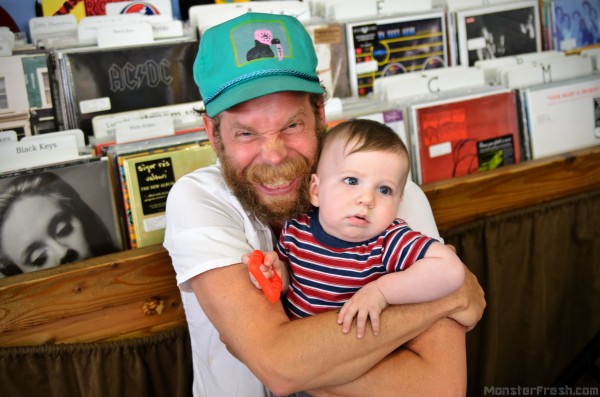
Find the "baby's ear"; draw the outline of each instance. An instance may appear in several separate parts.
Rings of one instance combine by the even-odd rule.
[[[312,174],[309,189],[309,200],[311,204],[315,207],[319,207],[318,190],[319,180],[317,175],[316,174]]]

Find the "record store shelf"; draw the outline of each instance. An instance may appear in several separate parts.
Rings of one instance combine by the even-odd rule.
[[[58,343],[87,342],[139,337],[185,325],[185,318],[169,257],[161,245],[125,251],[54,268],[0,279],[0,346],[25,346]],[[424,190],[429,199],[442,235],[447,230],[468,221],[600,188],[600,145],[595,147],[550,158],[528,162],[424,186]]]

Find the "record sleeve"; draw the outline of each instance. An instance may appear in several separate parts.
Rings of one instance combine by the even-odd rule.
[[[529,87],[522,90],[529,142],[532,159],[537,159],[584,148],[600,144],[600,79],[596,76],[591,76],[549,84],[545,84]]]
[[[535,52],[542,50],[540,19],[537,0],[527,0],[486,6],[480,8],[456,11],[456,20],[457,40],[460,64],[469,66],[473,66],[476,61]]]
[[[29,112],[29,104],[28,100],[24,74],[20,56],[13,55],[13,56],[0,57],[0,121],[26,117],[28,118]]]
[[[552,38],[555,49],[562,51],[568,51],[590,46],[600,43],[600,3],[588,0],[552,0],[550,4],[552,15]]]
[[[126,48],[93,48],[62,50],[57,52],[55,57],[56,77],[60,99],[63,129],[82,129],[87,139],[93,135],[92,118],[99,115],[176,104],[196,101],[200,100],[200,95],[192,76],[192,67],[198,48],[198,40],[178,40]]]
[[[23,55],[21,57],[25,80],[30,109],[30,114],[31,130],[34,135],[57,131],[53,102],[52,91],[49,74],[49,54],[46,52],[41,52],[37,54]]]
[[[86,16],[84,2],[79,0],[42,0],[38,2],[41,3],[42,16],[51,16],[71,14],[75,16],[78,21]]]
[[[391,17],[386,18],[347,22],[346,27],[350,82],[353,96],[363,97],[372,92],[374,80],[380,77],[447,66],[447,55],[445,25],[445,15],[442,11],[415,15]]]
[[[122,157],[119,161],[122,165],[124,202],[129,221],[129,235],[132,249],[162,243],[164,239],[164,231],[166,223],[165,215],[166,199],[171,188],[180,177],[198,168],[213,164],[217,158],[209,143],[195,143],[181,146],[144,152]]]
[[[408,105],[410,112],[410,139],[413,157],[413,169],[417,184],[425,184],[493,169],[506,165],[519,163],[521,159],[519,129],[515,91],[506,89],[495,89],[491,90],[487,88],[476,93]]]
[[[0,272],[6,275],[19,273],[15,266],[31,271],[77,261],[118,251],[123,249],[123,242],[117,218],[115,203],[110,181],[108,163],[105,159],[87,158],[71,162],[0,175],[0,196],[4,196],[1,201],[11,206],[11,211],[7,217],[3,217],[1,234],[7,238],[0,250]],[[33,217],[26,207],[16,207],[28,197],[35,205]],[[10,241],[10,250],[6,249],[6,241]],[[18,201],[11,201],[8,197],[16,197]],[[8,219],[13,216],[13,223]]]
[[[350,84],[348,73],[348,62],[345,32],[345,28],[343,24],[336,22],[322,22],[312,21],[304,24],[313,41],[318,60],[317,73],[321,82],[325,87],[330,97],[334,97],[343,98],[351,95]]]

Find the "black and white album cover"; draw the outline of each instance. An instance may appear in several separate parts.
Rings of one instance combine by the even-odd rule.
[[[517,2],[513,2],[474,9],[456,11],[456,26],[458,35],[459,59],[461,65],[472,66],[478,61],[541,51],[541,32],[537,0],[532,0]]]
[[[108,161],[97,158],[89,158],[20,172],[1,174],[0,179],[0,277],[4,277],[53,267],[122,250],[124,246],[121,231],[118,224],[115,202],[110,179]]]
[[[198,50],[198,41],[190,39],[132,47],[110,48],[93,48],[64,50],[56,54],[56,74],[61,102],[64,106],[62,110],[64,129],[82,129],[86,137],[93,136],[92,118],[99,115],[183,103],[200,100],[200,95],[192,74],[192,66]]]

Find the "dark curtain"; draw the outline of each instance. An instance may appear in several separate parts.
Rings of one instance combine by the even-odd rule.
[[[550,386],[555,379],[584,346],[600,329],[600,191],[595,191],[464,224],[443,234],[446,242],[455,246],[460,256],[478,278],[486,292],[487,308],[481,322],[467,337],[469,396],[483,396],[485,387]]]
[[[192,374],[191,353],[187,326],[146,337],[105,342],[74,344],[62,344],[25,347],[0,347],[0,394],[5,396],[42,397],[73,397],[186,397],[191,396]]]

